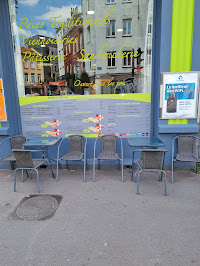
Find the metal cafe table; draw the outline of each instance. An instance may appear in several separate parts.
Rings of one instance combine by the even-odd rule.
[[[151,137],[134,137],[130,138],[127,138],[128,143],[130,147],[137,148],[156,148],[165,146],[165,145],[159,138]],[[133,177],[134,159],[134,152],[133,150],[132,164],[132,168],[131,181],[133,181]]]
[[[50,137],[35,137],[30,139],[29,139],[22,145],[25,147],[40,147],[40,151],[42,152],[42,157],[47,160],[47,164],[48,163],[50,167],[54,178],[55,178],[55,174],[50,161],[54,159],[50,159],[48,153],[48,148],[53,146],[58,143],[61,139],[62,138]]]

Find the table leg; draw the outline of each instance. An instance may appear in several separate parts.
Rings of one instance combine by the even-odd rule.
[[[131,177],[131,181],[133,181],[133,177],[134,165],[134,153],[133,151],[132,162],[132,168]]]
[[[50,167],[52,172],[53,178],[55,178],[55,174],[52,166],[50,160],[51,160],[48,155],[48,147],[44,146],[41,147],[43,151],[43,158],[47,160],[47,164],[48,163]]]

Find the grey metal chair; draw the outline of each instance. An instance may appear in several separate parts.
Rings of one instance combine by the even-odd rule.
[[[24,136],[19,135],[15,136],[9,137],[5,139],[0,143],[0,148],[2,144],[3,147],[3,143],[7,141],[10,141],[11,149],[11,153],[1,158],[0,157],[0,161],[4,162],[8,162],[9,160],[11,167],[12,170],[14,168],[13,164],[16,160],[14,154],[12,152],[13,149],[22,149],[23,147],[24,142],[25,144],[26,138]]]
[[[96,160],[98,160],[98,169],[100,169],[100,161],[103,160],[118,160],[120,166],[120,160],[121,162],[121,181],[123,184],[123,148],[122,139],[116,136],[112,135],[105,135],[96,139],[94,146],[94,151],[93,170],[93,182],[95,182],[95,168]],[[96,156],[96,147],[98,140],[101,140],[102,146],[102,153],[97,157],[99,158],[94,157]],[[121,143],[121,160],[118,154],[116,152],[117,139],[119,139]]]
[[[86,181],[86,177],[85,175],[87,163],[86,154],[87,140],[84,136],[80,135],[71,135],[71,136],[64,138],[63,138],[58,147],[57,160],[57,170],[56,181],[58,181],[58,171],[59,161],[66,161],[68,167],[68,161],[84,161],[84,184]],[[64,140],[69,140],[69,152],[60,158],[60,148],[63,143]],[[85,145],[84,143],[85,141]]]
[[[166,150],[154,149],[144,149],[140,150],[136,150],[141,152],[141,155],[142,159],[138,161],[137,162],[138,168],[136,172],[134,178],[134,182],[137,174],[137,195],[139,195],[139,182],[140,174],[142,171],[151,172],[157,172],[159,175],[159,181],[162,181],[162,175],[164,175],[164,179],[165,191],[164,195],[166,196],[167,194],[166,178],[166,174],[163,169],[164,167],[165,153],[167,152]]]
[[[19,169],[20,170],[22,171],[22,181],[23,183],[23,170],[28,170],[35,171],[37,175],[37,183],[38,193],[40,192],[39,189],[39,174],[37,168],[42,165],[48,160],[44,159],[32,159],[32,152],[34,151],[26,150],[22,150],[16,149],[12,151],[16,159],[17,165],[17,167],[15,171],[14,172],[14,193],[16,190],[16,173]],[[38,152],[37,150],[36,152]]]
[[[199,140],[200,140],[198,137],[189,135],[181,135],[179,136],[178,136],[173,139],[172,148],[172,160],[171,179],[171,183],[173,183],[173,178],[174,162],[177,161],[188,162],[192,162],[196,163],[196,173],[198,173],[198,163],[200,163],[200,159],[197,157],[195,153],[196,149],[196,141]],[[177,153],[175,156],[175,141],[178,141],[178,148]]]

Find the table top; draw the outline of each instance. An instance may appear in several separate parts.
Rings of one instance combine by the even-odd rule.
[[[136,147],[162,147],[166,145],[161,141],[161,140],[157,138],[145,137],[134,137],[132,138],[127,138],[127,139],[129,146]]]
[[[61,140],[60,138],[52,137],[35,137],[33,138],[28,140],[22,145],[27,146],[52,146],[54,145]]]

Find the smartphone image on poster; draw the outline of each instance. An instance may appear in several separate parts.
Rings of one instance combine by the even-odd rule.
[[[175,93],[171,94],[168,94],[167,97],[167,111],[165,112],[169,113],[173,113],[177,112],[177,94],[173,94]]]

